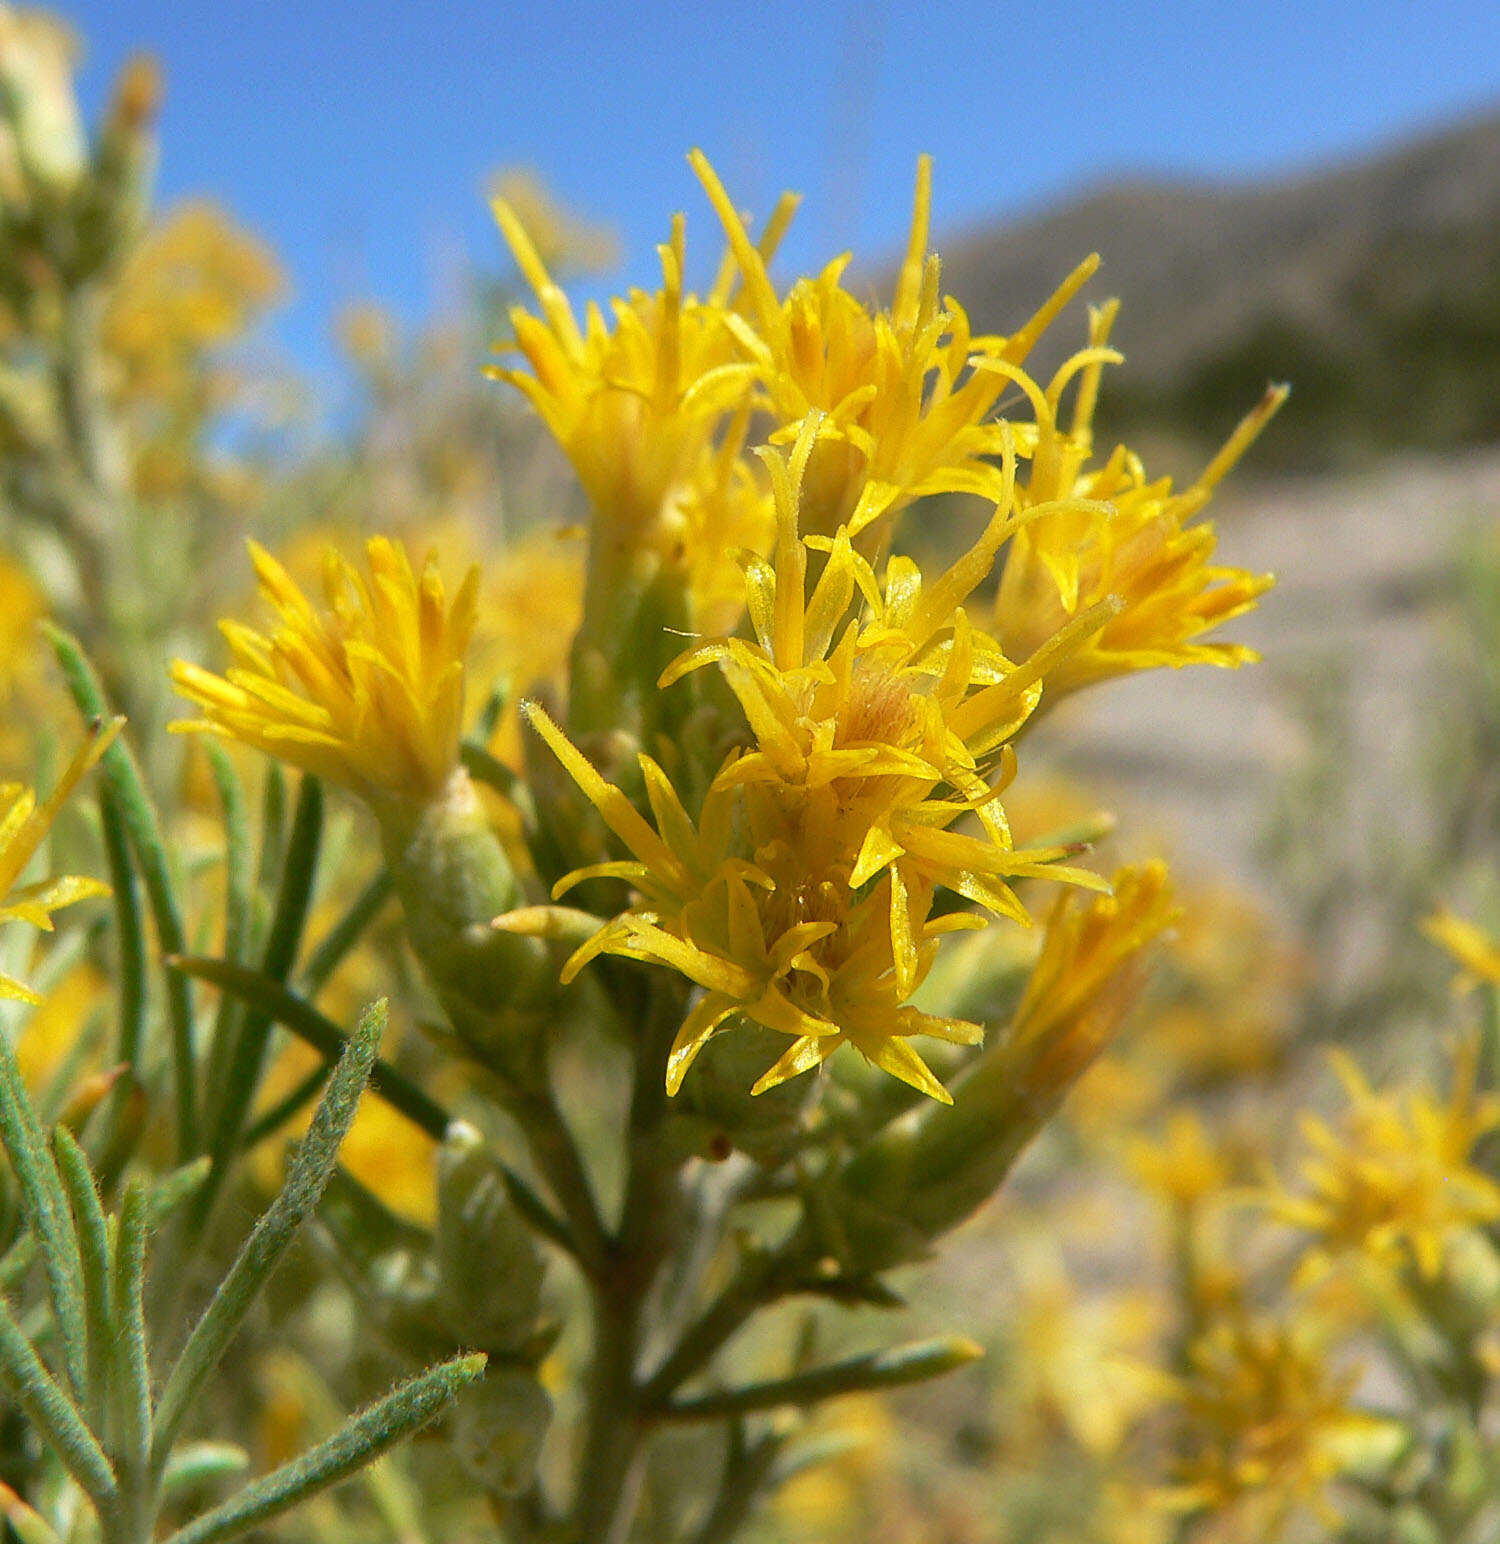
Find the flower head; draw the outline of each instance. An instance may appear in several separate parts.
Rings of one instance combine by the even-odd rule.
[[[908,246],[891,309],[873,311],[841,283],[849,255],[831,262],[816,279],[800,279],[780,298],[769,277],[766,254],[754,245],[722,184],[704,154],[694,150],[689,159],[722,223],[744,283],[743,318],[733,330],[779,428],[775,438],[793,439],[808,420],[817,420],[818,445],[809,472],[809,510],[813,530],[826,535],[845,525],[853,537],[923,494],[966,491],[997,497],[1002,428],[990,415],[1006,384],[1002,377],[971,369],[971,356],[984,349],[1008,355],[1017,366],[1052,315],[1092,272],[1098,259],[1081,266],[1042,312],[1012,339],[972,339],[967,318],[954,299],[940,296],[940,259],[927,253],[931,158],[920,157]]]
[[[1065,889],[1059,896],[1048,919],[1042,947],[1012,1021],[1010,1036],[1016,1047],[1036,1046],[1041,1057],[1027,1076],[1038,1092],[1068,1087],[1104,1047],[1139,991],[1141,953],[1176,917],[1166,865],[1154,862],[1115,873],[1110,894],[1085,898]]]
[[[1458,1231],[1500,1219],[1500,1186],[1472,1162],[1478,1140],[1500,1126],[1500,1097],[1477,1090],[1478,1046],[1472,1038],[1459,1044],[1450,1091],[1445,1101],[1425,1086],[1404,1097],[1374,1091],[1348,1056],[1333,1052],[1332,1061],[1350,1103],[1337,1127],[1309,1114],[1301,1124],[1310,1152],[1302,1164],[1302,1189],[1277,1191],[1267,1199],[1271,1213],[1310,1236],[1300,1271],[1304,1280],[1324,1273],[1337,1257],[1356,1252],[1380,1264],[1399,1268],[1412,1261],[1423,1276],[1434,1277],[1442,1267],[1448,1243]]]
[[[1120,358],[1105,346],[1117,307],[1113,304],[1091,311],[1090,346],[1065,364],[1044,392],[1002,360],[981,361],[980,368],[998,371],[1025,391],[1035,412],[1035,441],[1028,446],[1031,472],[1019,497],[1028,508],[1070,497],[1090,501],[1028,522],[1011,544],[995,602],[993,630],[1002,646],[1012,653],[1035,647],[1105,596],[1117,597],[1117,611],[1049,680],[1051,699],[1096,681],[1146,668],[1195,664],[1235,667],[1258,657],[1242,646],[1202,641],[1205,634],[1251,609],[1274,579],[1212,563],[1217,540],[1212,523],[1190,523],[1285,399],[1287,387],[1271,387],[1189,489],[1174,493],[1170,479],[1149,480],[1140,459],[1122,446],[1092,470],[1092,417],[1102,365]],[[1063,390],[1077,376],[1078,385],[1071,425],[1065,430],[1059,423]]]
[[[1186,1375],[1169,1380],[1169,1406],[1177,1416],[1181,1445],[1170,1484],[1157,1498],[1174,1511],[1222,1514],[1233,1509],[1253,1515],[1261,1530],[1246,1536],[1270,1537],[1296,1508],[1310,1506],[1327,1521],[1335,1515],[1328,1501],[1328,1489],[1350,1466],[1359,1446],[1382,1424],[1353,1406],[1351,1399],[1356,1377],[1333,1366],[1320,1333],[1306,1321],[1274,1322],[1235,1308],[1218,1316],[1188,1349]]]
[[[553,890],[556,898],[585,878],[623,878],[633,883],[638,899],[574,953],[563,970],[565,981],[601,952],[656,962],[678,971],[704,990],[679,1030],[667,1066],[667,1088],[674,1093],[695,1057],[712,1035],[739,1016],[790,1035],[793,1043],[752,1089],[759,1093],[820,1064],[842,1044],[850,1043],[872,1062],[937,1099],[950,1098],[907,1041],[919,1033],[970,1045],[982,1037],[978,1025],[923,1013],[907,1001],[931,968],[940,935],[975,918],[931,916],[931,887],[921,887],[893,905],[892,891],[901,881],[890,875],[863,896],[792,838],[795,834],[768,804],[740,809],[740,792],[732,782],[716,780],[695,823],[661,769],[648,755],[639,759],[656,827],[639,814],[620,790],[606,782],[536,704],[526,704],[526,714],[632,857],[594,865],[564,877]],[[891,926],[893,912],[904,920],[901,930]]]
[[[1016,525],[1004,492],[976,545],[931,583],[907,557],[889,560],[882,583],[842,526],[832,539],[801,535],[805,473],[817,439],[817,423],[807,421],[790,455],[763,451],[774,489],[777,535],[772,561],[749,557],[745,582],[753,639],[723,638],[693,646],[663,673],[663,686],[704,665],[718,665],[743,709],[756,746],[719,774],[720,783],[744,787],[751,802],[772,802],[788,818],[795,846],[828,852],[829,874],[855,890],[890,871],[893,905],[919,887],[946,887],[997,914],[1029,920],[1006,880],[1041,875],[1102,887],[1095,875],[1059,864],[1070,848],[1015,850],[998,798],[1016,769],[1008,742],[1035,709],[1046,673],[1083,628],[1053,641],[1017,666],[970,624],[963,605]],[[967,814],[978,815],[981,836],[950,829]]]
[[[205,708],[206,718],[172,726],[180,730],[205,731],[246,743],[358,794],[375,804],[421,802],[432,798],[457,767],[462,714],[465,652],[474,626],[479,571],[471,570],[449,605],[434,559],[416,574],[402,548],[380,536],[367,543],[368,579],[330,548],[324,555],[324,608],[318,609],[270,554],[252,542],[251,555],[263,595],[277,613],[279,625],[267,636],[231,620],[220,624],[236,663],[222,677],[179,659],[171,672],[179,693]]]
[[[582,327],[510,203],[497,198],[493,210],[521,271],[536,293],[542,317],[516,306],[511,313],[517,348],[531,369],[495,368],[490,373],[518,388],[533,406],[575,468],[599,520],[607,523],[616,541],[630,546],[673,523],[674,506],[713,448],[717,430],[750,390],[750,370],[737,359],[724,305],[716,294],[702,301],[684,289],[685,223],[678,215],[669,242],[659,247],[663,284],[654,294],[639,290],[613,302],[612,326],[598,306],[590,304]]]
[[[17,882],[51,829],[64,803],[112,742],[124,721],[118,718],[107,724],[95,724],[89,740],[75,755],[50,796],[39,803],[33,789],[17,784],[0,785],[0,914],[0,922],[22,921],[48,932],[52,929],[51,913],[82,900],[109,894],[109,886],[90,878],[74,876],[51,877],[17,888]],[[0,973],[0,996],[34,1003],[40,1001],[23,983]]]

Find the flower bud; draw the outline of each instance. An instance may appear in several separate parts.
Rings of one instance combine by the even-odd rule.
[[[1117,873],[1113,893],[1080,904],[1076,896],[1064,896],[1052,914],[1041,954],[1006,1035],[972,1062],[952,1084],[953,1106],[926,1106],[890,1124],[852,1159],[838,1182],[839,1191],[874,1213],[858,1230],[849,1227],[854,1268],[868,1272],[921,1256],[927,1244],[965,1220],[999,1188],[1019,1155],[1114,1034],[1140,983],[1139,953],[1173,918],[1165,867],[1153,864]]]
[[[0,85],[3,89],[8,146],[25,180],[48,192],[64,192],[76,186],[87,165],[87,141],[72,84],[77,43],[63,24],[38,12],[17,12],[8,7],[0,11]]]
[[[532,1234],[510,1201],[503,1178],[478,1131],[463,1121],[450,1124],[439,1161],[436,1255],[438,1274],[438,1307],[458,1342],[498,1354],[517,1352],[535,1331],[545,1264]]]
[[[378,807],[383,848],[403,906],[409,940],[461,1037],[487,1050],[501,1049],[517,1026],[516,1018],[548,1010],[558,992],[556,961],[545,940],[491,927],[494,918],[515,908],[522,899],[520,886],[500,841],[490,825],[468,774],[460,767],[432,800],[419,806],[392,804]]]
[[[681,1109],[703,1120],[707,1134],[706,1153],[712,1157],[726,1156],[734,1148],[773,1169],[788,1159],[801,1143],[802,1116],[817,1086],[812,1079],[790,1080],[755,1096],[749,1090],[758,1077],[785,1049],[786,1035],[748,1021],[731,1033],[721,1033],[711,1040],[695,1061],[693,1076],[685,1081],[678,1097]]]

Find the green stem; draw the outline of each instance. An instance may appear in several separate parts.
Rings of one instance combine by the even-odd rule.
[[[635,1509],[646,1426],[638,1374],[645,1303],[661,1263],[675,1241],[674,1208],[668,1190],[675,1185],[676,1169],[664,1162],[655,1139],[665,1111],[664,1067],[681,1004],[655,993],[638,1041],[628,1125],[627,1177],[619,1233],[613,1245],[610,1270],[593,1279],[595,1342],[585,1440],[577,1500],[578,1525],[581,1538],[611,1544],[626,1539]]]
[[[781,1258],[773,1255],[756,1255],[747,1258],[720,1294],[686,1330],[670,1354],[644,1386],[641,1397],[649,1408],[661,1408],[681,1385],[701,1370],[720,1348],[739,1330],[753,1311],[779,1296],[777,1282]]]
[[[692,1540],[692,1544],[728,1544],[739,1532],[786,1442],[785,1434],[773,1430],[752,1444],[745,1444],[740,1427],[731,1429],[731,1443],[715,1502]]]

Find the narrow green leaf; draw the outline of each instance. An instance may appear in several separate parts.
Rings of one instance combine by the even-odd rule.
[[[44,1441],[97,1507],[108,1507],[116,1493],[115,1477],[104,1454],[70,1397],[54,1380],[19,1327],[7,1304],[0,1303],[0,1375]]]
[[[108,1229],[93,1174],[85,1154],[66,1127],[59,1124],[53,1131],[53,1152],[72,1213],[80,1251],[87,1340],[84,1403],[94,1425],[100,1424],[105,1406],[112,1334]]]
[[[105,751],[100,768],[103,780],[116,799],[145,887],[163,954],[183,952],[185,937],[160,822],[135,759],[122,735]],[[184,1159],[197,1148],[193,1008],[189,981],[170,972],[166,981],[179,1152]],[[104,718],[111,712],[100,683],[78,640],[60,629],[43,624],[75,701],[86,720]]]
[[[362,889],[345,912],[314,948],[298,979],[299,995],[310,999],[316,995],[355,946],[394,893],[394,881],[389,869],[382,868]]]
[[[272,1021],[271,1015],[257,1010],[247,1013],[237,1025],[232,1052],[223,1071],[223,1082],[209,1092],[213,1111],[208,1149],[215,1166],[193,1202],[199,1223],[206,1221],[238,1147],[247,1114],[260,1082]],[[293,965],[307,916],[322,834],[323,800],[320,780],[304,776],[285,856],[275,912],[263,955],[261,973],[277,981],[283,981]]]
[[[143,1297],[146,1244],[150,1225],[150,1191],[146,1185],[134,1180],[127,1189],[121,1209],[110,1293],[115,1307],[116,1333],[112,1348],[112,1383],[116,1455],[128,1488],[145,1480],[151,1460],[151,1392]]]
[[[520,1174],[506,1164],[496,1162],[512,1204],[531,1227],[576,1259],[581,1259],[578,1242],[570,1226],[550,1208]]]
[[[654,1412],[664,1419],[676,1421],[717,1420],[778,1407],[807,1405],[844,1394],[886,1389],[931,1379],[965,1365],[983,1355],[983,1348],[971,1340],[957,1337],[942,1337],[864,1355],[781,1379],[669,1402]]]
[[[244,1472],[249,1466],[249,1458],[244,1449],[232,1443],[205,1441],[189,1444],[178,1450],[168,1462],[162,1481],[162,1493],[166,1498],[182,1491],[213,1483]]]
[[[61,1338],[68,1383],[81,1399],[86,1388],[86,1357],[87,1335],[79,1241],[72,1221],[60,1177],[42,1135],[8,1037],[0,1033],[0,1138],[22,1194],[28,1222],[36,1237]]]
[[[334,1436],[245,1488],[231,1499],[172,1534],[166,1544],[214,1544],[244,1533],[285,1512],[316,1493],[344,1479],[435,1417],[455,1395],[484,1371],[485,1356],[471,1355],[454,1359],[408,1380],[382,1399],[356,1415]]]
[[[115,1058],[135,1072],[139,1057],[145,1023],[147,951],[136,871],[131,862],[126,825],[117,795],[106,785],[99,800],[116,918],[117,972],[116,988],[118,1021]]]
[[[171,966],[245,1000],[315,1048],[330,1064],[342,1054],[348,1042],[343,1032],[328,1018],[281,983],[261,973],[224,961],[191,956],[174,957]],[[443,1140],[450,1119],[446,1111],[417,1086],[383,1060],[376,1061],[370,1085],[380,1096],[435,1139]]]
[[[367,1009],[334,1072],[306,1136],[290,1164],[284,1186],[268,1210],[261,1216],[193,1331],[171,1371],[159,1404],[153,1462],[158,1473],[162,1471],[181,1423],[202,1386],[233,1340],[254,1300],[308,1215],[316,1207],[335,1165],[338,1148],[354,1116],[358,1101],[369,1079],[377,1045],[386,1023],[387,1005],[383,999]]]

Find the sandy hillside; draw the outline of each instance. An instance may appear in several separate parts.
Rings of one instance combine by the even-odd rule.
[[[1225,632],[1262,650],[1264,663],[1232,672],[1204,669],[1154,672],[1105,686],[1061,710],[1038,737],[1036,750],[1099,790],[1132,825],[1158,828],[1166,848],[1190,868],[1227,869],[1245,880],[1255,876],[1254,839],[1274,782],[1301,755],[1301,730],[1290,704],[1294,679],[1338,659],[1348,674],[1360,741],[1361,777],[1372,820],[1411,766],[1427,692],[1430,651],[1440,625],[1452,555],[1463,534],[1500,517],[1500,449],[1401,460],[1361,475],[1284,480],[1222,495],[1213,506],[1224,561],[1277,574],[1279,582],[1258,611]]]

